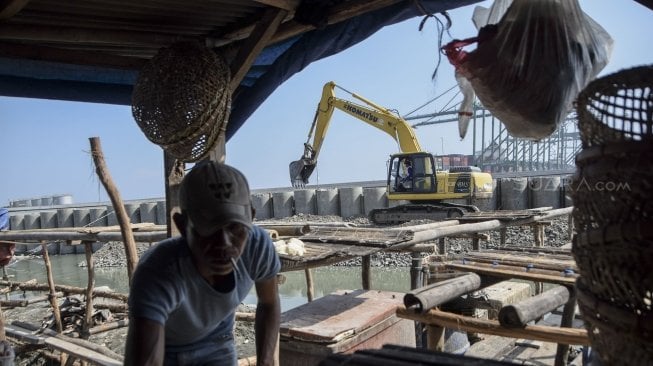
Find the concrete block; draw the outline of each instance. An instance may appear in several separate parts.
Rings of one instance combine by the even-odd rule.
[[[54,210],[51,210],[47,211],[41,211],[40,214],[41,228],[45,229],[50,228],[56,228],[57,226],[57,212]]]
[[[317,211],[318,215],[333,215],[340,216],[340,205],[338,195],[338,189],[334,188],[328,189],[316,189]]]
[[[89,226],[95,227],[99,227],[108,226],[107,211],[107,206],[102,206],[100,207],[93,207],[89,209],[89,220],[90,218]]]
[[[260,220],[269,219],[273,217],[272,199],[271,195],[268,193],[255,193],[251,195],[252,205],[256,211],[255,215],[255,219]]]
[[[529,191],[531,199],[531,204],[532,208],[547,207],[560,208],[561,206],[560,198],[561,192],[561,180],[559,176],[552,176],[548,177],[531,177],[529,180]]]
[[[145,202],[140,204],[139,208],[140,216],[140,221],[144,223],[156,223],[156,214],[157,202]]]
[[[155,223],[158,225],[167,225],[167,213],[166,202],[164,201],[157,201],[156,204],[156,219]]]
[[[9,229],[12,230],[21,230],[25,229],[24,222],[24,214],[10,214],[9,221]]]
[[[69,228],[74,227],[74,223],[73,218],[74,209],[72,208],[61,208],[56,210],[57,212],[57,227],[60,228]]]
[[[486,295],[487,300],[480,298],[477,301],[476,307],[482,309],[488,309],[488,319],[497,320],[499,311],[503,306],[516,303],[531,296],[531,285],[525,282],[509,281],[503,281],[482,290]]]
[[[316,192],[315,189],[304,189],[300,190],[295,190],[293,194],[294,203],[295,207],[295,214],[313,215],[317,214]]]
[[[24,215],[24,228],[28,230],[31,229],[39,229],[41,228],[40,219],[40,213],[30,213]]]
[[[112,205],[108,205],[106,208],[107,216],[107,226],[114,226],[119,225],[118,222],[117,216]]]
[[[91,219],[90,218],[90,209],[82,208],[78,208],[80,209],[74,209],[73,212],[73,221],[74,227],[83,227],[90,226]]]
[[[384,208],[388,207],[388,202],[385,187],[364,187],[363,190],[363,211],[367,216],[371,210],[376,209]]]
[[[344,188],[340,188],[339,191],[340,216],[344,218],[355,217],[364,215],[363,210],[363,187],[346,187]]]
[[[528,209],[528,178],[502,178],[500,182],[501,201],[499,209],[506,210],[519,210]]]
[[[284,218],[293,216],[294,210],[293,204],[294,204],[293,200],[294,192],[273,192],[272,195],[273,218]]]
[[[124,204],[124,206],[127,216],[129,217],[130,223],[134,224],[139,223],[141,222],[140,213],[140,206],[139,204],[131,203],[126,203],[128,204]]]

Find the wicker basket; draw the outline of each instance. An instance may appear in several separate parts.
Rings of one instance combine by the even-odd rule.
[[[576,233],[573,245],[573,253],[581,275],[577,284],[579,306],[584,316],[592,343],[604,364],[653,365],[653,68],[647,66],[622,71],[594,81],[579,95],[577,107],[583,150],[576,158],[577,171],[572,182],[573,214]]]
[[[198,161],[208,154],[217,140],[220,133],[224,133],[231,109],[230,73],[228,65],[224,59],[211,50],[195,42],[178,42],[166,48],[162,48],[139,73],[132,97],[132,113],[138,125],[149,140],[160,146],[175,158],[188,162]]]

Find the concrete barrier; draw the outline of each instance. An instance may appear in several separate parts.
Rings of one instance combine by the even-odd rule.
[[[97,227],[108,226],[107,221],[108,223],[107,214],[107,207],[103,206],[93,207],[89,209],[90,226]]]
[[[256,212],[255,219],[261,220],[268,219],[272,218],[272,201],[270,193],[256,193],[251,195],[252,205]]]
[[[385,187],[363,187],[363,211],[366,216],[370,213],[371,210],[376,209],[388,207],[388,202]]]
[[[91,219],[90,214],[90,209],[86,208],[78,208],[73,210],[73,227],[81,227],[90,226]]]
[[[274,218],[282,218],[289,217],[293,216],[294,212],[293,192],[273,192],[272,195],[272,214]]]
[[[315,189],[304,189],[300,190],[295,190],[293,194],[294,203],[295,207],[295,214],[313,215],[317,214],[316,193]]]
[[[497,209],[508,210],[521,210],[529,208],[528,195],[528,178],[505,178],[500,180],[499,187],[501,195],[500,207]]]
[[[30,213],[24,215],[24,221],[23,225],[26,230],[35,229],[39,229],[41,228],[40,221],[40,213]]]
[[[139,208],[140,210],[140,204],[129,203],[125,203],[124,206],[127,216],[129,217],[130,223],[134,223],[133,224],[142,222],[141,221]]]
[[[157,217],[156,219],[156,214],[157,202],[146,202],[140,204],[139,208],[140,218],[140,222],[145,223],[156,223]]]
[[[13,214],[15,215],[10,215],[9,220],[9,229],[12,230],[23,230],[24,228],[24,214]]]
[[[340,188],[338,193],[339,197],[340,212],[340,216],[344,218],[358,217],[364,215],[363,210],[363,187],[347,187],[345,188]]]
[[[72,208],[61,208],[56,210],[57,212],[57,228],[61,228],[74,227],[74,223],[73,218],[74,209]]]
[[[560,191],[561,180],[559,176],[553,176],[551,177],[533,177],[529,179],[529,186],[530,200],[532,208],[546,207],[561,208],[561,189]]]
[[[117,215],[112,205],[107,205],[106,207],[107,221],[107,226],[112,226],[119,225],[118,222]]]
[[[156,202],[156,224],[159,225],[167,225],[167,213],[166,202],[165,200],[161,200]]]
[[[340,205],[338,195],[338,188],[331,188],[327,189],[316,189],[317,215],[340,215]]]

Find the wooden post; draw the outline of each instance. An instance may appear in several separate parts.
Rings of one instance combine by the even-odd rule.
[[[363,256],[362,257],[362,268],[361,266],[362,274],[362,288],[365,290],[369,290],[371,287],[371,256],[369,255],[365,255]]]
[[[571,240],[573,239],[574,225],[573,216],[574,215],[570,214],[568,216],[568,239]]]
[[[444,351],[445,335],[445,328],[440,326],[432,325],[426,325],[427,333],[427,349],[440,352]]]
[[[574,288],[569,289],[569,299],[563,308],[563,312],[561,322],[561,327],[565,327],[570,328],[573,326],[573,321],[575,314],[576,302],[577,296],[576,292]],[[567,361],[569,352],[569,344],[559,343],[557,347],[556,358],[555,356],[554,366],[560,366],[567,365]]]
[[[170,237],[179,235],[179,231],[174,224],[172,217],[174,213],[180,212],[179,203],[179,194],[180,184],[183,179],[185,164],[164,152],[165,187],[166,199],[166,207],[167,213],[166,217],[167,223],[167,236]]]
[[[115,185],[106,166],[99,137],[89,137],[93,160],[96,167],[96,171],[99,178],[105,188],[114,208],[123,238],[126,256],[129,282],[131,283],[132,276],[138,261],[138,255],[136,250],[136,246],[130,224],[130,220],[127,214],[118,190]]]
[[[306,282],[307,294],[307,298],[308,302],[312,302],[314,298],[314,285],[313,280],[312,273],[310,268],[306,268],[305,271]]]
[[[411,252],[412,263],[410,271],[411,283],[411,290],[419,288],[422,282],[420,278],[421,272],[422,261],[421,256],[419,252]]]
[[[503,247],[506,243],[507,233],[507,229],[505,227],[500,229],[500,243]]]
[[[85,248],[85,252],[87,264],[87,277],[88,277],[86,293],[86,314],[84,323],[82,329],[82,338],[88,339],[90,335],[90,330],[93,326],[93,311],[94,313],[93,304],[94,274],[94,263],[92,254],[92,246],[93,242],[86,241],[84,242]]]
[[[442,255],[446,254],[447,250],[446,245],[446,237],[440,237],[438,241],[438,247],[437,245],[438,250],[438,254]]]
[[[62,333],[63,329],[60,311],[56,294],[55,285],[53,277],[49,255],[47,248],[47,243],[43,242],[41,243],[42,249],[42,253],[45,265],[48,283],[49,289],[50,304],[51,304],[53,310],[53,314],[57,330],[58,333]]]
[[[472,249],[475,251],[480,251],[480,239],[476,234],[472,239]]]

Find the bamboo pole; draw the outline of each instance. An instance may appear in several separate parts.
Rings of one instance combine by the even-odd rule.
[[[564,286],[557,286],[546,291],[538,295],[530,297],[515,304],[509,304],[501,308],[498,314],[498,319],[501,325],[508,327],[521,327],[533,321],[565,304],[569,302],[569,290]]]
[[[87,264],[87,277],[88,277],[86,293],[86,309],[85,320],[82,327],[82,338],[87,339],[90,335],[89,331],[93,324],[93,292],[95,280],[94,275],[94,265],[92,249],[92,242],[85,242],[85,252]]]
[[[369,255],[364,255],[361,259],[362,282],[362,289],[367,290],[371,289],[371,256]]]
[[[561,322],[561,327],[572,327],[575,314],[576,304],[577,298],[575,289],[572,288],[569,292],[569,298],[563,309],[563,312]],[[556,356],[554,362],[554,366],[560,366],[567,365],[567,361],[569,353],[569,344],[559,343],[557,347]]]
[[[569,328],[531,325],[519,328],[507,328],[500,325],[498,321],[476,318],[446,312],[436,309],[432,309],[429,313],[420,314],[408,309],[399,307],[396,312],[398,317],[422,322],[426,324],[439,326],[447,328],[477,333],[488,334],[514,338],[523,338],[547,342],[580,345],[590,345],[586,329]]]
[[[34,279],[23,283],[13,283],[6,281],[0,281],[0,285],[15,287],[23,291],[49,291],[49,285],[36,283]],[[103,291],[95,289],[92,294],[96,297],[101,297],[114,299],[118,300],[127,301],[128,295],[120,293],[114,292]],[[86,288],[75,287],[64,285],[54,285],[56,291],[67,293],[79,294],[84,295],[86,292]]]
[[[312,302],[314,297],[314,286],[312,273],[310,268],[306,268],[305,271],[306,282],[307,292],[307,300],[308,302]]]
[[[63,329],[60,311],[56,294],[56,290],[52,272],[51,263],[49,258],[49,254],[47,248],[47,243],[41,243],[42,249],[42,254],[44,261],[46,270],[49,292],[49,296],[58,333],[62,333]]]
[[[96,171],[99,178],[106,190],[110,198],[120,226],[125,248],[129,281],[131,285],[132,276],[138,261],[136,246],[130,226],[130,221],[125,209],[118,190],[112,180],[105,163],[99,137],[89,138],[93,160],[96,167]]]

